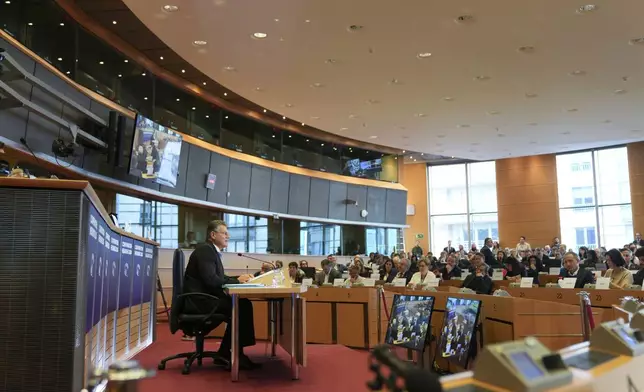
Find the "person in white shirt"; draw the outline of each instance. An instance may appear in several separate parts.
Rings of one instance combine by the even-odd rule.
[[[364,284],[363,283],[364,278],[359,275],[359,270],[358,266],[354,265],[351,265],[348,270],[349,270],[349,278],[346,279],[344,283],[345,287],[350,287],[354,285],[360,284]]]
[[[521,235],[519,243],[516,246],[516,248],[517,252],[526,251],[530,250],[531,248],[530,244],[526,242],[526,237]]]
[[[186,240],[181,244],[181,248],[189,249],[190,248],[195,248],[198,243],[196,240],[196,236],[194,232],[189,230],[186,234]]]
[[[430,280],[434,280],[437,278],[435,274],[429,271],[429,266],[427,260],[422,259],[417,262],[419,271],[413,274],[407,286],[411,288],[419,289],[425,286]]]

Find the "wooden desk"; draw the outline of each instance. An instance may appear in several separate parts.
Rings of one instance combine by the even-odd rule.
[[[292,378],[295,380],[299,379],[299,366],[306,366],[306,300],[299,296],[306,291],[306,287],[299,287],[277,288],[268,287],[256,288],[248,288],[238,287],[226,289],[232,300],[231,335],[231,381],[239,381],[239,335],[238,331],[239,319],[239,298],[271,300],[276,299],[283,299],[283,306],[278,319],[278,327],[280,332],[277,337],[277,341],[273,340],[272,344],[279,344],[291,357]]]

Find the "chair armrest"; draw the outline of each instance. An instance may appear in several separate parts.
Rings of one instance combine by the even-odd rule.
[[[198,296],[218,301],[221,300],[217,297],[209,294],[204,293],[200,293],[194,292],[196,293],[187,293],[179,295],[176,299],[181,298],[193,296]],[[217,306],[215,306],[211,312],[206,316],[204,317],[204,321],[208,319],[213,316],[216,312],[218,308],[218,303],[217,301]]]

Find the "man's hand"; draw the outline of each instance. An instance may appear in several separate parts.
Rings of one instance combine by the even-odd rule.
[[[253,277],[254,276],[249,274],[239,275],[238,279],[240,283],[245,283],[252,279]]]

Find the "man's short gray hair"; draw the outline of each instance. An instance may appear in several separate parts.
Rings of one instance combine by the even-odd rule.
[[[219,228],[219,227],[223,226],[225,227],[227,226],[224,220],[214,220],[210,221],[207,227],[207,229],[206,238],[210,238],[210,233],[213,232],[217,232]]]

